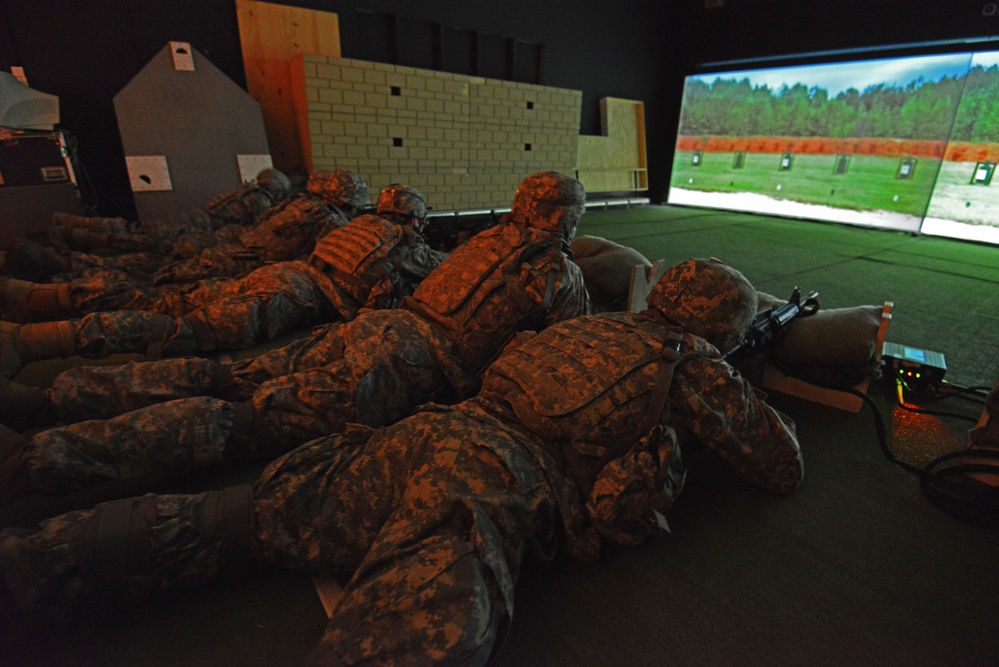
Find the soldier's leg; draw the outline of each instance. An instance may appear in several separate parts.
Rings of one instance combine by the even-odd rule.
[[[92,420],[40,431],[21,443],[21,447],[8,449],[0,478],[0,495],[11,501],[33,494],[63,496],[101,487],[120,496],[120,488],[135,493],[135,484],[147,484],[191,472],[222,461],[224,456],[236,458],[260,454],[244,444],[240,433],[252,431],[250,411],[237,404],[206,397],[195,397],[154,405],[107,420]]]
[[[31,320],[34,315],[52,312],[61,313],[65,316],[77,312],[73,305],[72,288],[71,283],[36,283],[8,277],[0,277],[0,312],[6,320],[22,322]]]
[[[142,222],[137,225],[137,231],[141,234],[148,236],[156,245],[161,247],[166,244],[170,244],[185,235],[193,233],[211,233],[213,229],[213,224],[207,213],[200,209],[189,209],[172,218],[165,220]]]
[[[310,336],[294,340],[282,346],[250,359],[231,364],[232,374],[241,385],[250,386],[257,386],[276,377],[323,367],[342,357],[346,346],[344,335],[344,323],[339,322],[316,328]]]
[[[195,286],[183,289],[179,286],[169,290],[153,287],[141,273],[115,269],[98,268],[77,271],[71,280],[54,283],[34,283],[0,276],[0,313],[7,313],[10,319],[22,322],[44,319],[48,320],[102,311],[133,310],[145,310],[178,316],[194,310],[185,303],[184,294]]]
[[[114,311],[103,313],[94,313],[75,320],[21,324],[0,322],[0,375],[9,378],[27,363],[44,359],[60,358],[78,355],[88,358],[102,358],[119,353],[139,353],[155,359],[161,356],[180,356],[198,353],[201,349],[198,334],[185,320],[157,313],[138,311]]]
[[[101,504],[93,509],[70,512],[42,522],[36,529],[7,529],[0,532],[0,622],[8,629],[71,621],[81,612],[93,607],[140,599],[161,590],[205,584],[226,573],[244,573],[257,564],[256,540],[252,536],[252,488],[248,486],[191,495],[150,495]]]
[[[242,349],[274,339],[288,332],[332,318],[334,314],[331,305],[307,271],[298,269],[295,263],[280,263],[259,268],[238,282],[233,290],[234,296],[213,302],[184,316],[194,329],[203,332],[202,338],[220,350]]]
[[[542,556],[553,556],[561,520],[550,488],[543,474],[519,445],[505,434],[441,414],[422,413],[380,433],[381,449],[394,463],[390,469],[406,477],[397,506],[343,592],[319,647],[311,654],[311,664],[391,663],[397,660],[411,664],[485,664],[499,645],[512,617],[514,588],[528,544],[539,546]],[[412,454],[398,464],[391,453],[398,450]]]
[[[345,324],[336,331],[344,346],[336,352],[340,355],[323,367],[277,377],[261,384],[253,395],[252,402],[262,430],[268,437],[290,447],[325,434],[342,432],[348,422],[375,427],[391,424],[407,416],[419,405],[434,399],[447,384],[428,344],[418,330],[406,325],[406,321],[385,311],[379,311]],[[237,368],[233,375],[241,378]]]
[[[54,378],[50,387],[43,392],[54,414],[62,424],[92,419],[105,419],[155,404],[178,399],[205,396],[228,399],[234,397],[235,386],[226,366],[209,359],[194,356],[154,361],[134,362],[111,366],[83,366],[65,371]]]
[[[257,254],[238,243],[228,243],[205,249],[195,256],[169,264],[156,272],[153,284],[162,284],[182,282],[191,282],[208,278],[242,278],[257,268],[261,267],[264,263]]]
[[[133,231],[133,224],[123,218],[114,218],[91,216],[80,216],[59,212],[54,212],[51,218],[51,226],[69,229],[84,229],[93,230],[109,234],[116,233],[127,233]]]
[[[137,597],[155,590],[210,581],[220,571],[245,564],[248,549],[251,563],[266,562],[275,566],[317,574],[349,575],[371,547],[392,507],[404,478],[393,473],[397,465],[388,465],[365,446],[372,430],[354,426],[348,433],[311,442],[271,463],[256,484],[249,513],[247,487],[190,496],[148,496],[107,503],[94,510],[72,512],[42,523],[37,531],[8,529],[0,533],[0,616],[21,621],[33,617],[47,621],[52,615],[78,608],[87,601],[100,602],[102,592],[125,593]],[[393,456],[404,459],[407,450],[396,450]],[[253,525],[247,529],[247,514]]]
[[[156,269],[167,262],[167,257],[161,249],[150,251],[141,251],[124,253],[112,256],[97,255],[75,252],[68,253],[67,257],[71,265],[71,275],[76,278],[83,278],[96,271],[114,271],[124,274],[129,277],[134,285],[144,287],[150,286],[152,282],[152,276]]]
[[[12,243],[8,252],[3,269],[5,275],[29,281],[37,281],[57,273],[67,272],[73,269],[71,253],[61,252],[52,247],[45,246],[27,239],[19,239]]]
[[[49,238],[57,248],[83,252],[100,251],[136,252],[156,250],[158,244],[156,238],[137,230],[141,225],[119,218],[85,217],[56,213],[51,220],[53,224],[49,231]]]

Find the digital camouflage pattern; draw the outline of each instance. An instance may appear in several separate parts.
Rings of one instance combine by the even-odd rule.
[[[758,293],[740,272],[716,259],[706,259],[690,259],[670,267],[648,294],[647,303],[679,326],[704,338],[725,353],[744,339],[757,311]]]
[[[745,379],[721,359],[719,351],[701,338],[684,332],[672,341],[679,344],[676,362],[665,343],[677,329],[653,310],[640,313],[610,313],[571,320],[516,339],[485,372],[480,396],[509,404],[518,422],[558,449],[576,485],[586,497],[590,521],[602,536],[627,543],[644,539],[642,528],[655,528],[646,510],[665,511],[652,503],[667,500],[656,495],[667,489],[670,500],[682,486],[682,474],[676,471],[679,452],[666,428],[679,433],[680,441],[692,439],[715,451],[742,478],[767,490],[786,494],[798,486],[802,475],[801,459],[793,421],[766,404]],[[607,513],[608,497],[614,509],[642,507],[646,512],[630,516]],[[656,399],[660,391],[669,389],[661,406]],[[664,365],[672,366],[672,378],[663,375]],[[628,484],[610,484],[613,479],[628,480]],[[613,516],[618,524],[607,524],[607,516]],[[635,478],[635,471],[642,471],[645,478]]]
[[[265,263],[303,259],[311,253],[317,239],[333,229],[347,224],[354,212],[346,213],[307,193],[300,193],[269,210],[254,227],[241,232],[238,242],[219,245],[205,249],[195,256],[169,265],[157,271],[154,276],[154,284],[196,281],[205,278],[231,278],[244,276]]]
[[[257,219],[256,223],[239,234],[238,241],[207,248],[195,256],[160,269],[154,276],[154,283],[192,282],[203,278],[226,277],[231,278],[244,276],[264,263],[304,259],[311,253],[317,240],[332,230],[346,225],[369,200],[369,186],[359,174],[343,170],[322,171],[310,173],[305,192],[299,192],[271,207]]]
[[[429,248],[418,233],[370,214],[357,218],[345,227],[335,229],[321,239],[309,262],[282,262],[265,265],[239,280],[215,279],[149,289],[114,292],[99,285],[108,275],[92,276],[97,286],[83,293],[94,297],[87,304],[106,307],[108,299],[124,304],[126,309],[102,309],[64,324],[72,330],[80,355],[99,358],[115,353],[134,353],[167,356],[246,348],[307,326],[352,319],[361,308],[379,309],[396,307],[440,262],[445,255]],[[81,302],[81,293],[73,291],[81,282],[35,286],[35,297],[59,290],[49,299]]]
[[[180,296],[198,289],[198,281],[223,278],[232,279],[243,277],[267,263],[307,259],[318,238],[347,224],[355,209],[334,207],[315,195],[301,193],[269,208],[252,226],[226,225],[221,231],[199,235],[192,233],[184,236],[186,254],[171,252],[166,255],[142,253],[92,262],[79,256],[71,260],[78,269],[60,282],[69,294],[69,311],[79,313],[119,310],[148,310],[176,315],[192,309]],[[39,311],[36,318],[45,318],[45,312]],[[207,220],[206,214],[198,211],[198,215]],[[145,259],[147,266],[137,267]]]
[[[291,185],[287,176],[275,169],[265,169],[258,174],[256,181],[246,182],[212,199],[199,209],[188,210],[170,219],[144,222],[131,222],[121,218],[87,218],[63,215],[53,216],[53,240],[66,251],[65,261],[69,273],[90,269],[149,272],[172,259],[177,260],[215,244],[212,238],[223,228],[237,229],[251,226],[271,207],[291,195]],[[84,253],[100,247],[102,254]],[[109,257],[107,250],[119,251]]]
[[[585,209],[585,190],[579,181],[556,172],[539,172],[524,179],[515,194],[511,210],[512,215],[532,221],[533,228],[546,230],[560,235],[566,244],[571,243],[578,221]]]
[[[238,567],[243,571],[254,557],[246,551],[252,547],[250,489],[237,488],[226,492],[212,492],[189,495],[151,495],[99,505],[92,509],[69,512],[44,521],[35,530],[9,529],[0,532],[0,559],[4,572],[0,574],[0,623],[10,629],[37,624],[72,624],[78,613],[95,605],[120,604],[123,599],[142,599],[159,590],[205,584]],[[108,530],[125,518],[132,531]],[[246,555],[242,558],[233,558],[237,549]],[[219,504],[226,516],[219,519]]]
[[[382,430],[353,426],[344,433],[311,441],[271,463],[253,488],[251,560],[316,574],[331,574],[351,579],[310,662],[429,664],[485,664],[511,622],[514,586],[525,554],[552,558],[562,529],[555,493],[543,472],[558,466],[526,433],[508,429],[474,401],[457,408],[432,408]],[[202,536],[205,493],[192,496],[147,496],[127,502],[147,518],[148,528],[138,531],[145,543],[128,562],[131,570],[120,582],[83,564],[89,550],[85,534],[95,520],[95,511],[74,512],[48,520],[35,532],[6,529],[0,533],[0,609],[5,617],[22,621],[104,600],[114,593],[136,597],[167,588],[211,581],[226,565],[219,556],[231,552],[222,541]]]
[[[256,455],[273,455],[325,434],[340,432],[351,422],[377,426],[393,423],[411,413],[416,406],[431,400],[463,398],[477,391],[477,376],[483,365],[519,330],[544,326],[587,313],[587,300],[580,273],[550,237],[542,244],[535,232],[512,221],[470,240],[437,267],[399,309],[363,312],[351,322],[327,325],[304,339],[230,367],[233,383],[242,387],[241,400],[250,394],[253,418],[246,435],[259,442],[229,443],[228,455],[239,455],[234,446],[251,447]],[[129,396],[160,401],[191,396],[190,361],[160,362],[154,374],[133,370],[90,368],[73,369],[61,375],[47,394],[64,419],[80,410],[66,407],[76,396]],[[144,445],[138,433],[171,429],[169,411],[138,411],[121,416],[104,439],[107,452],[101,460],[118,460],[123,449],[132,463],[120,472],[123,477],[144,476],[157,469],[158,461],[150,457],[145,468],[136,467]],[[101,319],[111,315],[99,312],[79,321],[91,325],[76,330],[82,355],[104,353],[124,341],[138,349],[149,343],[157,314],[125,312],[127,327],[108,337]],[[47,466],[72,477],[72,466],[64,465],[64,443],[73,441],[77,423],[33,434],[29,445],[31,478],[42,477]],[[169,337],[162,349],[182,356],[186,342],[198,336],[190,320],[181,320],[188,328]],[[203,410],[206,404],[181,401],[170,406],[173,411]],[[452,289],[470,279],[473,291]],[[212,370],[202,377],[218,378],[225,372]],[[220,438],[222,433],[203,431],[204,437]],[[234,386],[222,382],[204,390]],[[470,340],[477,341],[479,348],[469,351]],[[117,399],[107,399],[102,405],[112,407]],[[481,279],[471,273],[477,262]],[[226,439],[211,446],[227,447]]]
[[[331,206],[347,210],[357,211],[370,204],[370,193],[368,184],[360,174],[347,170],[335,170],[331,171],[318,171],[310,174],[306,185],[307,191],[323,200]]]
[[[801,460],[792,422],[765,404],[707,341],[676,330],[653,310],[582,318],[518,337],[485,373],[482,393],[455,406],[428,405],[403,421],[378,429],[348,425],[343,433],[311,440],[277,459],[264,472],[253,490],[253,560],[309,573],[337,575],[347,584],[320,643],[309,657],[312,664],[486,664],[511,624],[515,584],[525,557],[552,558],[565,536],[574,555],[594,558],[603,539],[633,545],[666,525],[662,517],[683,484],[678,439],[696,440],[715,451],[743,477],[772,491],[790,492],[801,478]],[[78,563],[83,543],[80,526],[92,521],[90,514],[74,513],[53,519],[36,532],[7,530],[0,533],[0,607],[8,618],[36,617],[82,603],[85,593],[103,591]],[[146,591],[212,579],[224,566],[224,542],[198,538],[201,497],[147,497],[130,501],[132,508],[147,503],[152,530],[164,542],[149,542],[150,566],[161,577],[144,581]],[[664,410],[655,404],[664,362],[673,369]],[[666,353],[666,340],[678,342],[679,355]],[[563,391],[548,392],[564,372]],[[606,419],[621,428],[617,433],[603,427]],[[578,458],[589,458],[595,465],[576,465]]]
[[[481,232],[454,250],[433,274],[419,286],[405,306],[437,325],[446,335],[448,349],[438,351],[441,357],[448,360],[445,367],[454,386],[466,397],[477,391],[477,376],[502,346],[518,331],[543,328],[555,322],[588,313],[588,298],[579,268],[564,254],[559,236],[526,226],[513,216],[505,216],[496,226]]]

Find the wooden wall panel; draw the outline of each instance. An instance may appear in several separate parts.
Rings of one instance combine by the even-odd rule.
[[[302,82],[293,82],[289,61],[303,53],[335,57],[341,56],[338,15],[334,13],[310,10],[250,0],[236,0],[237,15],[248,91],[261,105],[274,166],[283,170],[312,168],[308,137],[300,134],[306,110],[296,106],[295,92]]]
[[[615,98],[604,98],[600,101],[602,132],[601,136],[585,135],[579,136],[579,152],[577,158],[577,169],[578,177],[588,192],[608,192],[643,191],[648,189],[644,107],[644,102]]]

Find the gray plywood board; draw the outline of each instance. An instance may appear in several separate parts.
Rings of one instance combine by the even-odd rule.
[[[176,70],[172,45],[168,43],[113,99],[125,156],[163,157],[168,165],[172,190],[133,191],[139,220],[166,219],[184,210],[199,207],[216,195],[235,187],[241,182],[238,155],[269,155],[261,108],[258,103],[195,49],[191,50],[195,71]]]

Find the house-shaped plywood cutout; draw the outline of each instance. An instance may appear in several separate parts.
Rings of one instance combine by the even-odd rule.
[[[139,220],[167,219],[187,209],[198,208],[217,195],[238,186],[248,176],[240,172],[240,164],[252,163],[269,167],[270,155],[260,104],[198,52],[185,43],[170,42],[114,97],[115,110]]]

